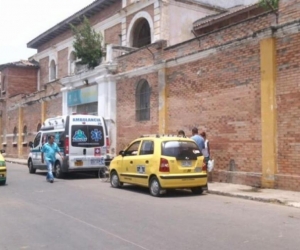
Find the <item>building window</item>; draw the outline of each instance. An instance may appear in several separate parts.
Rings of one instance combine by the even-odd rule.
[[[27,132],[27,128],[26,124],[23,128],[23,139],[22,137],[23,142],[26,142]]]
[[[151,92],[150,87],[147,81],[145,80],[140,80],[137,86],[136,91],[136,119],[137,121],[141,121],[150,120],[150,94]]]
[[[13,132],[13,140],[12,144],[15,145],[17,145],[17,136],[18,130],[17,132],[17,127],[14,127]]]
[[[41,123],[38,123],[37,128],[37,132],[39,132],[41,128]]]
[[[98,113],[98,102],[96,102],[92,103],[84,104],[76,106],[76,110],[75,113],[80,114],[84,114],[97,115]]]
[[[54,60],[52,60],[50,64],[50,81],[57,79],[56,78],[56,65]]]
[[[137,20],[134,26],[132,36],[132,47],[135,47],[140,48],[147,45],[151,44],[151,33],[150,26],[146,18],[141,18]]]
[[[70,69],[69,74],[72,75],[76,73],[76,58],[74,50],[73,52],[71,52],[69,60],[70,64]]]

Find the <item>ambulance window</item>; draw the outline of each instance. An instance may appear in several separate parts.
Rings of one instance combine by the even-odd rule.
[[[103,128],[102,126],[94,125],[96,126],[90,125],[73,125],[71,129],[71,142],[72,146],[79,147],[96,147],[103,146],[104,144],[104,137]]]
[[[41,133],[38,133],[35,138],[34,140],[34,144],[33,147],[37,147],[39,145],[41,137]]]
[[[54,140],[56,144],[57,142],[57,144],[61,150],[62,150],[62,149],[64,146],[64,133],[60,131],[58,132],[54,132]]]

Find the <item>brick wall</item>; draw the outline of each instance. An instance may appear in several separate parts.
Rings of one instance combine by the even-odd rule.
[[[12,110],[7,113],[6,122],[6,133],[7,131],[6,137],[7,135],[6,139],[7,145],[5,149],[9,156],[9,157],[13,157],[18,158],[18,150],[17,146],[13,146],[13,133],[15,126],[18,130],[18,118],[19,116],[18,109],[14,109],[16,110]],[[14,141],[17,141],[17,137],[16,140]]]
[[[40,69],[40,85],[43,86],[41,85],[45,84],[49,82],[49,57],[46,57],[44,58],[39,61]]]
[[[167,74],[167,79],[169,91],[168,105],[169,133],[176,134],[178,130],[184,129],[187,135],[191,137],[191,130],[195,125],[201,131],[206,131],[208,138],[211,142],[211,152],[213,156],[218,164],[218,170],[235,171],[240,172],[261,172],[261,133],[260,110],[260,68],[259,45],[256,41],[246,44],[242,44],[214,54],[200,60],[168,69]],[[219,176],[215,179],[222,182],[227,176]],[[234,169],[231,168],[234,161]]]
[[[10,67],[5,71],[6,73],[6,79],[9,84],[7,84],[6,93],[8,97],[17,95],[21,93],[27,94],[33,92],[37,91],[37,70],[36,68],[14,67]]]
[[[261,186],[262,156],[261,125],[260,66],[260,43],[259,32],[271,26],[275,21],[275,16],[271,14],[266,14],[220,30],[197,39],[192,40],[167,48],[163,51],[155,50],[155,45],[150,46],[150,50],[154,52],[154,61],[147,49],[141,49],[119,58],[119,72],[124,72],[139,68],[156,64],[161,60],[167,60],[167,65],[173,64],[167,68],[166,77],[168,92],[167,98],[168,112],[167,116],[169,133],[176,133],[180,129],[184,129],[187,135],[191,136],[191,129],[195,126],[207,132],[211,145],[212,156],[216,161],[216,167],[213,173],[213,181],[237,183],[255,186]],[[298,45],[300,34],[288,34],[283,32],[277,39],[277,64],[278,76],[276,93],[277,97],[277,131],[278,135],[277,140],[278,164],[275,179],[275,187],[282,189],[295,190],[300,191],[300,171],[298,167],[300,163],[300,136],[298,120],[300,110],[299,67],[300,49]],[[122,147],[143,132],[158,133],[158,124],[153,119],[153,124],[135,122],[135,102],[133,97],[135,92],[134,84],[142,77],[149,77],[151,85],[157,77],[156,72],[147,75],[131,78],[124,78],[118,82],[117,89],[117,135]],[[196,61],[176,65],[177,60],[185,56],[205,52],[212,48],[210,52]],[[152,91],[152,96],[158,96],[158,92]],[[152,108],[158,113],[158,104]]]
[[[58,78],[62,78],[66,76],[68,76],[68,48],[65,48],[65,49],[58,51],[58,65],[57,63],[58,71]]]
[[[159,103],[158,98],[158,76],[156,72],[152,74],[142,75],[138,77],[128,78],[123,78],[117,82],[117,136],[118,140],[116,153],[123,149],[130,141],[138,137],[143,134],[153,134],[157,133],[159,124],[158,117],[158,107]],[[135,95],[137,83],[142,79],[146,79],[148,82],[151,89],[150,106],[150,121],[142,121],[140,122],[136,121],[135,99],[136,97]]]
[[[158,51],[155,44],[150,44],[152,45],[147,46],[147,48],[144,47],[140,49],[136,52],[133,52],[117,58],[118,64],[118,72],[124,72],[132,70],[138,68],[152,65],[154,64],[161,59],[161,51]]]
[[[278,173],[277,177],[278,181],[278,188],[287,189],[297,186],[300,191],[300,129],[299,131],[300,124],[299,120],[300,108],[300,94],[299,81],[300,75],[299,71],[300,67],[300,50],[299,45],[300,33],[277,39],[277,56],[278,72],[277,87],[276,91],[277,95],[278,121],[278,148],[277,152],[278,158]]]
[[[29,150],[28,145],[22,145],[12,146],[13,137],[12,136],[14,127],[18,128],[19,110],[19,106],[23,106],[23,119],[22,130],[26,124],[28,136],[26,138],[26,142],[33,141],[37,131],[38,124],[43,122],[41,119],[41,102],[46,101],[46,118],[51,117],[58,116],[62,115],[62,97],[60,91],[61,85],[60,87],[59,80],[50,84],[47,84],[45,89],[37,92],[32,93],[29,95],[20,94],[8,99],[6,103],[6,109],[4,114],[2,117],[2,124],[3,128],[5,127],[7,134],[11,134],[6,138],[7,144],[5,149],[8,157],[18,157],[18,148],[19,146],[23,147],[23,154],[19,157],[27,158]]]
[[[47,118],[58,116],[61,116],[62,114],[62,97],[60,93],[58,96],[54,98],[50,101],[47,102],[47,110],[46,114]]]
[[[112,44],[119,45],[120,43],[120,39],[119,34],[121,34],[121,23],[107,29],[104,31],[105,43],[108,44]]]
[[[282,24],[288,22],[292,22],[290,21],[296,20],[300,18],[300,0],[280,0],[279,3],[279,23]]]

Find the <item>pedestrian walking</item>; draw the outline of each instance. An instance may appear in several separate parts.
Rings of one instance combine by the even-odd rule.
[[[194,135],[190,138],[193,139],[195,141],[199,148],[201,153],[205,146],[204,144],[204,140],[202,136],[198,134],[198,130],[195,126],[192,130],[192,135]]]
[[[63,160],[63,156],[60,152],[60,150],[58,146],[54,141],[54,137],[53,135],[49,135],[48,138],[48,142],[43,145],[41,151],[41,160],[43,164],[45,159],[47,166],[47,173],[46,180],[50,182],[51,183],[53,183],[54,179],[52,171],[54,165],[56,160],[56,153],[58,153],[61,157]]]
[[[204,131],[199,134],[203,137],[204,141],[204,150],[203,148],[202,153],[205,159],[207,165],[208,163],[208,162],[210,159],[210,149],[209,142],[207,138],[206,131],[205,133]]]

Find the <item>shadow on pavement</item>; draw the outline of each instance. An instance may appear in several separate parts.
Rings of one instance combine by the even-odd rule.
[[[86,179],[94,179],[99,178],[93,173],[85,173],[79,172],[81,173],[69,173],[65,175],[62,179],[63,180],[69,180]],[[47,173],[48,172],[36,172],[35,175],[39,175],[45,177],[46,177]],[[56,178],[55,178],[55,179],[59,180]]]
[[[196,195],[192,193],[189,189],[169,189],[171,190],[166,190],[168,191],[159,198],[179,198],[197,196],[205,196],[206,194],[206,192],[205,192],[201,195]],[[126,192],[128,191],[140,194],[147,195],[151,196],[148,188],[144,187],[136,186],[127,184],[123,184],[125,185],[121,188],[119,190]]]

